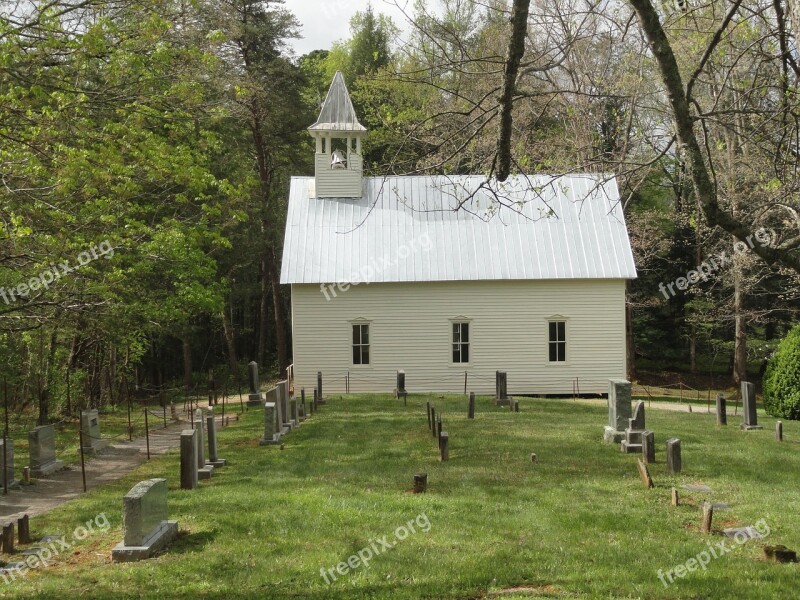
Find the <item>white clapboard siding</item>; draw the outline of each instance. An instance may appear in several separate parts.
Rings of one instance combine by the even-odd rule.
[[[609,280],[479,281],[447,282],[379,283],[356,285],[344,292],[327,287],[328,300],[319,285],[293,284],[292,307],[295,385],[311,396],[318,370],[323,372],[325,395],[345,392],[345,374],[350,371],[350,392],[390,392],[395,388],[397,370],[405,370],[408,391],[464,392],[464,371],[468,371],[468,390],[483,394],[494,392],[495,370],[507,370],[509,394],[572,394],[574,379],[579,379],[580,393],[605,393],[610,378],[625,378],[626,368],[625,322],[625,281]],[[548,319],[567,321],[567,363],[553,364],[548,361]],[[452,364],[452,320],[470,321],[470,365]],[[352,365],[352,325],[353,321],[370,323],[370,366]]]

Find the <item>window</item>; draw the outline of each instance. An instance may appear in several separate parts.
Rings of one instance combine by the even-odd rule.
[[[469,323],[463,322],[454,322],[453,324],[453,363],[469,363]]]
[[[566,362],[566,321],[549,321],[549,362]]]
[[[370,365],[369,348],[369,324],[353,324],[352,328],[353,334],[353,365]]]

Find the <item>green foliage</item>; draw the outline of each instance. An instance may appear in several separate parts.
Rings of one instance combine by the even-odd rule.
[[[763,385],[764,399],[764,405],[767,412],[774,416],[794,420],[800,420],[800,324],[793,328],[779,345],[777,350],[769,363]]]

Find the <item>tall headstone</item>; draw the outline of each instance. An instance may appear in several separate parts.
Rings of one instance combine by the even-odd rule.
[[[295,427],[299,426],[300,421],[298,411],[297,401],[295,398],[291,398],[289,402],[289,407],[291,420],[294,424]]]
[[[622,453],[637,453],[643,451],[642,442],[642,437],[645,430],[645,407],[644,402],[639,401],[636,406],[633,417],[628,420],[628,425],[625,430],[625,438],[620,444]]]
[[[475,409],[475,392],[470,392],[469,400],[468,413],[468,419],[474,419]]]
[[[681,472],[682,468],[681,450],[680,439],[676,438],[669,438],[666,443],[666,453],[667,471],[671,474],[677,474]]]
[[[441,461],[444,462],[449,460],[449,435],[447,431],[442,431],[440,436],[440,440],[439,444]]]
[[[180,459],[181,489],[191,490],[196,488],[198,484],[197,457],[197,435],[198,433],[196,429],[191,429],[181,431],[180,444]]]
[[[283,423],[284,427],[291,429],[296,426],[296,422],[293,422],[290,412],[288,397],[288,381],[281,381],[277,384],[278,392],[278,396],[280,400],[281,413],[283,418]]]
[[[509,400],[507,392],[507,372],[501,371],[496,371],[496,405],[502,405],[504,406],[509,404]]]
[[[301,420],[305,420],[307,418],[306,405],[305,390],[304,386],[301,390],[301,397],[300,401],[299,412]]]
[[[437,437],[436,414],[435,407],[431,405],[431,413],[430,411],[431,418],[431,422],[432,428],[431,426],[432,435],[435,439]]]
[[[722,426],[727,425],[726,399],[724,394],[718,393],[716,400],[716,407],[717,425]]]
[[[322,385],[323,383],[323,379],[322,372],[318,370],[317,375],[317,404],[325,404],[326,400],[323,394],[323,389]]]
[[[28,432],[30,463],[31,475],[35,477],[44,477],[62,469],[64,464],[56,459],[55,444],[55,429],[53,425],[46,425],[44,426],[39,426]]]
[[[178,535],[177,521],[168,521],[167,498],[167,487],[165,479],[151,479],[137,484],[123,497],[123,514],[124,540],[112,550],[112,562],[130,562],[149,558],[162,549]]]
[[[216,422],[213,408],[209,408],[206,417],[206,436],[208,440],[208,449],[209,451],[207,463],[214,466],[216,468],[224,467],[226,464],[226,460],[218,457],[217,448]]]
[[[755,385],[750,382],[742,382],[741,387],[743,406],[743,422],[740,427],[744,430],[752,430],[763,429],[758,425],[757,420],[756,402]]]
[[[10,486],[18,484],[14,477],[14,447],[12,438],[5,439],[0,436],[0,493],[6,483]],[[4,446],[7,440],[8,445]]]
[[[631,386],[630,382],[623,380],[609,380],[608,404],[609,414],[608,424],[604,427],[604,441],[608,443],[620,443],[625,437],[625,430],[631,417]]]
[[[205,459],[205,443],[204,420],[203,409],[197,409],[195,413],[195,430],[197,433],[196,444],[197,442],[197,455],[196,453],[198,476],[199,479],[210,479],[214,469],[213,465],[208,465]]]
[[[428,427],[430,431],[432,425],[431,418],[431,406],[430,401],[427,401],[426,404],[427,417]]]
[[[642,440],[642,456],[645,463],[650,464],[655,463],[655,443],[654,432],[650,431],[644,431],[641,438]]]
[[[262,402],[262,396],[260,390],[260,383],[258,362],[252,361],[248,365],[248,372],[249,386],[250,388],[248,398],[248,406],[260,406]]]
[[[83,438],[83,449],[84,453],[94,454],[108,445],[107,441],[101,439],[100,423],[98,410],[93,409],[91,410],[85,410],[81,412],[81,420],[80,425]]]
[[[406,390],[406,382],[405,371],[401,370],[398,370],[396,376],[396,397],[398,398],[402,397],[405,399],[407,399],[408,394]]]
[[[261,446],[276,444],[279,442],[281,435],[279,430],[277,421],[278,421],[276,404],[273,402],[266,402],[264,408],[265,412],[264,419],[264,435],[259,442]]]

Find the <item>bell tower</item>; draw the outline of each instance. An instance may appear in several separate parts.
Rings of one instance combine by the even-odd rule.
[[[359,122],[342,73],[337,71],[316,123],[309,127],[309,131],[316,143],[315,164],[315,197],[320,198],[361,198],[363,194],[362,183],[363,170],[362,147],[362,140],[367,131]]]

